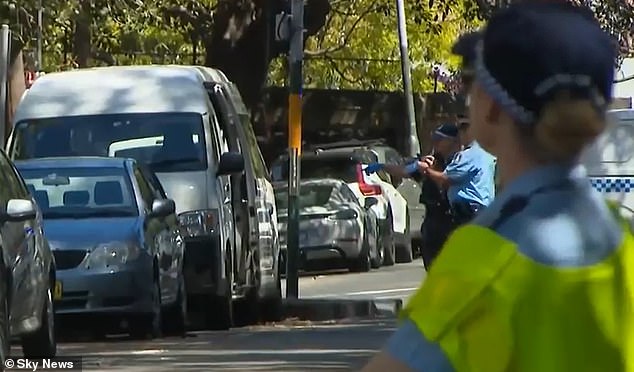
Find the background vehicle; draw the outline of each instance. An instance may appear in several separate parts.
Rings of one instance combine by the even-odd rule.
[[[371,207],[379,220],[381,241],[385,253],[384,265],[391,265],[395,263],[394,212],[395,209],[398,213],[400,223],[405,224],[406,206],[402,197],[394,199],[401,202],[396,206],[391,206],[391,201],[385,193],[380,180],[377,180],[376,175],[368,175],[363,172],[364,165],[376,161],[376,156],[368,151],[358,151],[354,149],[341,150],[337,151],[319,150],[311,152],[306,151],[302,154],[301,165],[301,179],[322,179],[327,178],[343,180],[356,196],[359,201],[360,205],[365,205],[365,199],[370,196],[377,199],[377,203]],[[282,181],[288,179],[288,155],[282,155],[274,163],[271,168],[272,177],[274,181]]]
[[[174,202],[153,186],[134,160],[117,158],[96,158],[79,157],[42,159],[18,162],[17,166],[34,195],[43,213],[45,228],[51,243],[57,264],[57,278],[62,297],[56,300],[56,314],[61,315],[99,315],[107,317],[127,319],[130,334],[134,337],[160,336],[162,319],[167,331],[184,334],[186,330],[186,291],[183,270],[184,245],[179,229]]]
[[[55,263],[48,242],[43,234],[42,215],[22,178],[3,152],[0,151],[0,202],[4,210],[0,215],[0,231],[2,255],[0,261],[0,283],[5,284],[0,289],[0,337],[4,342],[3,356],[8,356],[9,335],[20,337],[24,355],[29,358],[54,357],[57,349],[55,334],[54,309],[53,298],[59,296],[59,290],[56,280]]]
[[[194,66],[200,72],[204,81],[204,86],[215,108],[223,142],[227,146],[224,150],[242,154],[245,160],[245,172],[231,175],[231,185],[234,216],[237,234],[234,273],[237,285],[248,289],[243,314],[247,316],[247,321],[254,321],[256,317],[265,320],[278,320],[281,316],[281,276],[285,263],[282,259],[277,224],[277,214],[273,187],[270,181],[268,170],[264,161],[251,124],[251,117],[236,86],[220,71],[206,67]]]
[[[372,197],[365,198],[365,206],[361,206],[357,198],[344,181],[333,179],[302,181],[300,187],[300,256],[304,263],[314,260],[321,260],[334,258],[343,260],[351,271],[369,271],[371,267],[377,268],[381,266],[383,259],[383,250],[379,241],[377,220],[370,208],[379,201]],[[288,190],[286,186],[281,185],[275,189],[279,214],[279,223],[282,236],[286,236],[286,231]]]
[[[601,135],[584,151],[581,160],[591,180],[592,185],[608,199],[613,201],[620,205],[623,216],[630,219],[634,227],[634,113],[634,109],[620,109],[608,111],[608,125]]]
[[[416,181],[410,178],[405,178],[401,179],[388,174],[382,175],[388,179],[385,181],[391,183],[403,197],[406,200],[409,220],[409,237],[405,233],[403,237],[405,239],[410,238],[413,250],[420,250],[421,238],[421,226],[425,216],[426,211],[425,206],[420,199],[421,191],[421,185]],[[410,157],[404,157],[395,149],[387,145],[382,141],[370,141],[362,143],[371,151],[376,155],[379,162],[387,164],[400,165],[406,163]],[[407,241],[396,243],[406,250]]]
[[[125,151],[118,155],[135,158],[139,163],[146,164],[157,176],[167,193],[176,203],[176,209],[185,234],[185,277],[190,308],[204,313],[207,327],[224,330],[233,324],[233,298],[245,297],[246,288],[234,285],[233,264],[235,237],[230,181],[226,175],[243,172],[243,156],[226,152],[215,111],[199,73],[195,69],[178,66],[130,66],[86,69],[48,74],[39,78],[24,96],[15,113],[15,126],[8,144],[12,158],[26,159],[56,156],[107,156],[113,144],[117,144],[116,152]],[[161,136],[162,141],[151,146],[146,143],[136,148],[131,144],[121,147],[122,141],[142,139],[148,141]]]

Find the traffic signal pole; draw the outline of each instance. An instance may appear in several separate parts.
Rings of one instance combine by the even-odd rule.
[[[410,156],[416,156],[420,151],[420,146],[419,142],[415,114],[415,110],[412,85],[410,62],[408,52],[408,41],[406,25],[406,17],[405,13],[404,0],[396,0],[397,10],[397,16],[398,34],[400,50],[403,90],[409,127],[409,133],[408,144]]]
[[[288,148],[289,154],[288,191],[287,250],[287,279],[286,298],[299,298],[299,280],[298,276],[299,256],[299,192],[300,170],[301,142],[302,110],[303,60],[304,51],[303,38],[303,24],[304,0],[291,0],[290,48],[289,53],[289,109]]]

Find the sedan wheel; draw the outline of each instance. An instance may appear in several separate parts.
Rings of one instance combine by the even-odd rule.
[[[135,319],[131,319],[129,326],[129,332],[131,337],[135,339],[145,339],[146,337],[155,338],[160,337],[162,333],[161,327],[162,323],[161,319],[162,315],[161,306],[161,296],[160,287],[158,281],[155,281],[152,292],[153,302],[153,308],[151,314],[144,314],[137,317]]]
[[[24,356],[28,358],[46,358],[55,357],[57,349],[54,320],[55,319],[51,288],[50,287],[45,291],[44,305],[41,316],[42,318],[40,328],[33,333],[23,336],[22,341],[22,347]]]
[[[4,362],[8,356],[9,358],[10,346],[11,340],[9,328],[9,309],[8,298],[7,283],[5,280],[0,286],[0,361],[0,365],[4,365]]]

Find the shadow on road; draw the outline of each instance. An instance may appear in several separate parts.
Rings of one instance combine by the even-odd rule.
[[[379,321],[375,320],[344,324],[326,324],[294,326],[277,326],[242,328],[224,332],[200,332],[189,338],[169,338],[150,341],[142,341],[98,342],[87,344],[74,343],[61,345],[60,355],[81,355],[84,359],[84,370],[98,371],[103,370],[150,371],[275,371],[283,372],[298,371],[341,371],[358,370],[381,346],[394,329],[394,321]]]

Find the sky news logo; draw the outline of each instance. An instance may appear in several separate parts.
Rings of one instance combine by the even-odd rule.
[[[71,357],[58,357],[54,358],[35,359],[23,358],[7,358],[4,362],[4,370],[7,371],[17,370],[28,371],[61,371],[65,370],[80,371],[82,370],[82,363],[81,358]]]

